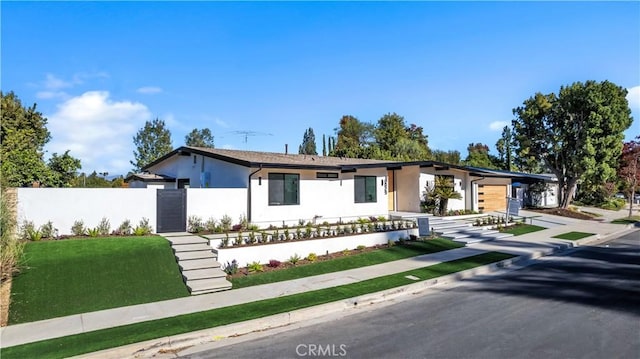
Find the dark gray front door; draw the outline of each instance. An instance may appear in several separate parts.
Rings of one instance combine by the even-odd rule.
[[[157,189],[157,233],[176,232],[182,232],[186,231],[186,189]]]

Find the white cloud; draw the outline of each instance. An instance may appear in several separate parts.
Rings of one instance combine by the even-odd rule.
[[[628,88],[628,93],[626,97],[629,103],[629,106],[632,111],[639,111],[640,109],[640,86],[636,86],[634,87]]]
[[[75,83],[71,81],[66,81],[52,74],[48,73],[45,79],[43,84],[46,89],[51,90],[57,90],[59,89],[72,87]]]
[[[136,90],[138,93],[145,94],[153,94],[160,93],[163,91],[162,88],[153,86],[144,86],[146,87],[141,87]]]
[[[145,121],[151,119],[151,113],[145,105],[137,102],[110,100],[108,91],[91,91],[68,99],[57,106],[57,111],[52,115],[48,116],[52,139],[47,149],[51,152],[62,153],[69,148],[71,155],[81,160],[84,172],[99,171],[107,171],[112,174],[126,174],[131,168],[129,160],[133,158],[133,152],[134,148],[132,138]]]
[[[230,126],[224,121],[220,119],[216,118],[215,121],[216,124],[221,127],[225,128],[229,128]]]
[[[509,126],[510,123],[506,121],[495,121],[491,123],[490,122],[489,128],[490,130],[495,131],[501,131],[505,126]]]

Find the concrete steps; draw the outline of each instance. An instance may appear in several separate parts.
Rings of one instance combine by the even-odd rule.
[[[172,248],[186,285],[190,291],[191,295],[195,295],[216,292],[231,289],[233,285],[226,278],[226,273],[221,269],[221,265],[217,261],[217,255],[209,245],[207,239],[189,234],[172,236],[167,238],[171,244]]]

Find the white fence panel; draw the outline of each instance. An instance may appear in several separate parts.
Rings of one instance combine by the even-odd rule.
[[[18,201],[17,208],[17,218],[20,224],[25,220],[31,221],[38,227],[50,221],[58,230],[60,235],[71,234],[71,228],[76,220],[83,220],[85,227],[93,228],[97,226],[103,217],[107,218],[110,222],[112,230],[118,227],[123,221],[129,219],[134,228],[142,218],[147,218],[154,231],[156,230],[156,189],[136,188],[17,188]]]
[[[191,216],[198,216],[204,221],[210,218],[220,221],[224,215],[230,216],[234,224],[238,224],[241,216],[247,216],[247,188],[189,188],[187,191],[187,219]]]

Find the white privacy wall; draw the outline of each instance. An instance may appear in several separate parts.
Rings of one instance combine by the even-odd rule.
[[[58,230],[60,235],[71,234],[71,227],[76,220],[82,220],[86,227],[96,227],[104,216],[110,221],[112,230],[116,228],[126,219],[131,221],[132,226],[136,226],[143,217],[148,219],[151,226],[156,230],[156,190],[143,188],[17,188],[17,217],[20,224],[25,220],[31,221],[38,227],[50,221]]]
[[[204,221],[210,218],[220,221],[223,216],[227,215],[231,217],[234,224],[239,223],[240,216],[246,216],[247,208],[247,188],[230,188],[226,189],[212,188],[189,188],[187,191],[187,218],[191,216],[198,216]]]

